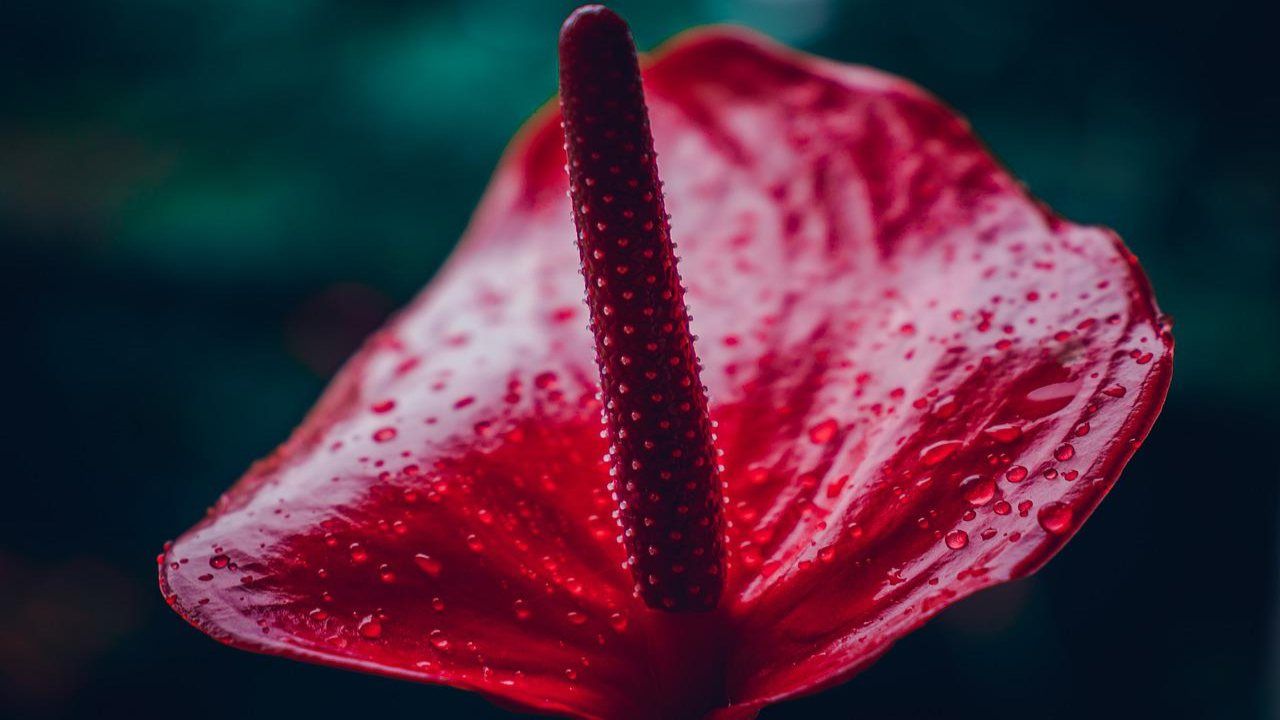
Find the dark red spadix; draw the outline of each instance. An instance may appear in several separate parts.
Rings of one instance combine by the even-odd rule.
[[[610,442],[611,488],[636,590],[650,607],[677,611],[714,609],[723,588],[721,491],[710,421],[664,203],[634,44],[625,21],[603,6],[587,6],[573,13],[564,24],[560,36],[560,93],[572,202]]]

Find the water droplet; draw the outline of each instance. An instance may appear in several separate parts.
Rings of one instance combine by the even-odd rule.
[[[944,461],[956,452],[962,445],[961,441],[951,440],[946,440],[931,444],[923,449],[920,454],[920,459],[921,463],[927,466],[931,466],[936,465]]]
[[[384,443],[393,440],[397,435],[396,429],[392,427],[383,427],[373,433],[372,438],[376,443]]]
[[[352,543],[349,547],[349,551],[351,562],[359,564],[368,560],[368,552],[358,543]]]
[[[521,599],[517,599],[514,603],[514,610],[516,618],[521,621],[528,620],[532,614],[528,607],[527,602]]]
[[[937,400],[934,405],[931,412],[936,417],[940,419],[948,419],[954,416],[959,408],[959,404],[954,396],[948,395]]]
[[[374,403],[371,407],[371,409],[374,413],[383,414],[388,412],[396,407],[396,401],[389,399]]]
[[[1124,386],[1117,384],[1102,390],[1102,393],[1110,397],[1117,398],[1123,397],[1126,393],[1126,390]]]
[[[446,651],[450,648],[450,643],[441,630],[436,629],[431,631],[428,635],[429,642],[437,649],[442,651]]]
[[[1016,441],[1022,437],[1022,430],[1020,426],[1010,423],[988,426],[983,433],[1001,443],[1011,443]]]
[[[1073,517],[1073,512],[1069,506],[1058,502],[1052,502],[1043,506],[1038,513],[1039,524],[1048,532],[1054,534],[1061,534],[1069,530]]]
[[[812,427],[809,431],[809,435],[810,441],[816,444],[824,444],[830,441],[839,429],[838,424],[834,418],[829,418]]]
[[[380,637],[383,631],[382,624],[370,615],[364,617],[360,622],[358,626],[358,631],[364,638],[374,639]]]
[[[969,541],[969,537],[965,531],[956,529],[946,535],[945,542],[948,547],[954,550],[958,550],[966,547]]]
[[[627,629],[628,623],[627,617],[619,611],[611,614],[608,620],[609,625],[616,631],[620,633],[625,631]]]
[[[1025,417],[1032,418],[1043,417],[1058,411],[1070,404],[1080,389],[1081,384],[1078,380],[1047,385],[1036,389],[1028,393],[1023,399],[1018,408]]]
[[[226,568],[229,563],[229,557],[224,554],[218,554],[213,556],[209,560],[209,565],[216,569],[221,569]]]
[[[1019,483],[1026,479],[1028,475],[1028,471],[1026,467],[1019,465],[1014,465],[1007,470],[1005,474],[1006,479],[1012,483]]]
[[[418,568],[428,575],[433,578],[438,578],[442,569],[442,565],[440,561],[432,558],[428,555],[419,553],[415,555],[413,559]]]
[[[1057,460],[1062,461],[1068,461],[1075,455],[1075,449],[1070,443],[1064,443],[1056,449],[1054,455]]]
[[[965,500],[974,506],[981,506],[991,502],[994,498],[996,490],[996,482],[992,479],[975,475],[964,479],[960,486]]]

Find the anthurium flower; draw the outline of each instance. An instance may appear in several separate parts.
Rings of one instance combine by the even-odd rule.
[[[1111,231],[1064,222],[1027,194],[948,107],[904,79],[799,54],[739,29],[688,32],[654,55],[640,81],[629,33],[616,15],[594,6],[571,16],[561,36],[561,105],[536,114],[509,149],[463,241],[438,278],[347,364],[303,423],[277,451],[257,464],[160,557],[160,584],[171,605],[196,628],[239,648],[475,691],[513,707],[588,718],[752,718],[764,705],[845,681],[943,608],[978,590],[1034,571],[1062,547],[1108,491],[1160,411],[1171,373],[1172,338],[1136,260]]]

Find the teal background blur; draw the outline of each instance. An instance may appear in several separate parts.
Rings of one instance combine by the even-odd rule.
[[[284,437],[358,340],[427,281],[458,238],[507,139],[555,89],[555,33],[571,2],[338,2],[277,0],[10,2],[0,4],[0,307],[9,427],[5,432],[0,501],[0,717],[506,717],[474,696],[238,653],[200,636],[168,611],[155,587],[153,558],[162,541],[185,529],[248,464]],[[732,19],[805,49],[907,75],[955,105],[1034,192],[1071,219],[1114,226],[1141,258],[1174,325],[1178,346],[1173,391],[1155,431],[1109,498],[1066,550],[1033,579],[982,594],[948,611],[846,687],[766,711],[764,718],[1276,717],[1277,451],[1280,321],[1280,114],[1273,20],[1262,3],[1215,2],[1189,7],[1081,0],[1002,2],[705,0],[698,2],[617,2],[644,48],[692,25]]]

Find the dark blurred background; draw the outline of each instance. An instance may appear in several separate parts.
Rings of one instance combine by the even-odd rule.
[[[12,423],[4,432],[0,508],[0,717],[508,717],[475,696],[244,654],[215,644],[169,613],[154,584],[154,556],[163,541],[189,526],[246,465],[284,438],[358,340],[427,281],[458,238],[507,139],[555,89],[555,32],[573,3],[272,0],[61,2],[0,3],[0,303]],[[1090,0],[916,3],[887,0],[706,0],[616,3],[646,48],[686,27],[719,20],[745,23],[804,49],[905,74],[954,104],[1033,191],[1071,219],[1116,227],[1141,259],[1175,325],[1178,349],[1173,391],[1151,438],[1086,528],[1044,572],[955,606],[840,690],[770,709],[764,718],[1277,717],[1277,487],[1280,315],[1280,115],[1274,28],[1261,3],[1149,4]]]

